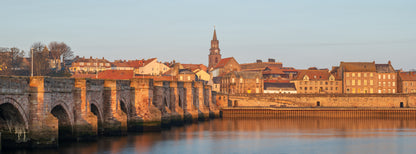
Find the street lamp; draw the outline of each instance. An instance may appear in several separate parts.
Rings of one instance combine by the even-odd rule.
[[[34,60],[33,55],[33,48],[31,48],[31,77],[33,77],[33,58]]]

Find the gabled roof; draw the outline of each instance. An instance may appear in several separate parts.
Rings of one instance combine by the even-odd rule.
[[[230,60],[234,59],[235,60],[233,57],[228,57],[230,58],[225,58],[220,60],[220,62],[213,68],[221,68],[225,66]]]
[[[195,71],[197,69],[204,70],[202,71],[207,71],[207,67],[205,65],[201,64],[180,64],[182,65],[184,69],[189,69],[193,71]]]
[[[396,72],[393,67],[389,64],[374,64],[376,65],[376,69],[377,73],[396,73]]]
[[[157,58],[149,58],[151,59],[144,60],[143,64],[144,62],[144,66],[148,65],[150,63],[155,60],[157,60]]]
[[[284,70],[279,67],[273,66],[268,66],[263,70],[263,74],[286,74],[282,71]]]
[[[328,70],[298,70],[298,74],[296,78],[296,80],[303,80],[304,77],[307,76],[309,77],[309,80],[329,80],[329,78],[331,75]]]
[[[340,67],[341,68],[342,68],[344,72],[376,72],[376,67],[374,62],[341,62]]]
[[[115,67],[129,67],[138,68],[144,66],[144,61],[142,60],[130,60],[132,61],[128,60],[130,61],[116,61],[112,63]]]
[[[401,80],[406,81],[416,81],[416,72],[400,72],[399,75],[401,79]]]

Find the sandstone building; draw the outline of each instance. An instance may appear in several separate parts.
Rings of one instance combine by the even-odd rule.
[[[239,64],[233,57],[231,57],[222,59],[221,60],[214,68],[211,72],[213,77],[223,76],[224,75],[230,72],[237,71],[237,72],[242,70]]]
[[[403,93],[416,93],[416,72],[399,72],[398,75],[399,75],[398,80],[398,92]]]
[[[78,73],[83,74],[92,74],[103,71],[112,69],[111,68],[111,63],[107,60],[103,58],[102,59],[94,58],[90,57],[89,59],[84,57],[81,58],[77,57],[77,61],[76,59],[71,65],[69,69],[71,73],[76,74]]]
[[[294,83],[297,91],[297,93],[342,93],[342,82],[341,78],[337,78],[326,69],[324,70],[298,70],[298,74],[296,78],[290,82]]]
[[[397,93],[397,75],[389,60],[388,64],[375,64],[375,62],[341,62],[339,67],[334,67],[333,71],[338,77],[342,77],[343,81],[343,93]]]
[[[234,94],[253,93],[263,93],[264,88],[264,84],[261,72],[249,71],[242,71],[240,72],[234,71],[224,75],[221,79],[221,84],[220,89],[221,87],[221,92],[226,93]]]

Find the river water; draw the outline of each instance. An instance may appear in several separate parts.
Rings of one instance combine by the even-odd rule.
[[[116,137],[100,137],[98,141],[94,142],[80,143],[62,143],[59,149],[39,150],[23,150],[3,151],[3,153],[13,153],[22,154],[37,153],[41,154],[58,153],[88,154],[95,153],[160,153],[164,154],[173,153],[190,153],[194,154],[201,153],[314,153],[416,153],[416,119],[352,119],[348,118],[342,119],[316,119],[312,118],[280,119],[250,119],[224,118],[202,122],[181,127],[174,127],[170,129],[159,132],[136,134],[129,134],[128,136]]]

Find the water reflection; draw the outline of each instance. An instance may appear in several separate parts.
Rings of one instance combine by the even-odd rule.
[[[316,119],[312,118],[290,119],[250,119],[224,118],[170,129],[155,133],[133,134],[122,137],[101,137],[98,142],[82,143],[62,143],[59,149],[47,150],[18,150],[3,152],[8,153],[74,153],[78,154],[103,153],[404,153],[416,151],[416,119],[357,119],[348,118],[330,119]]]

